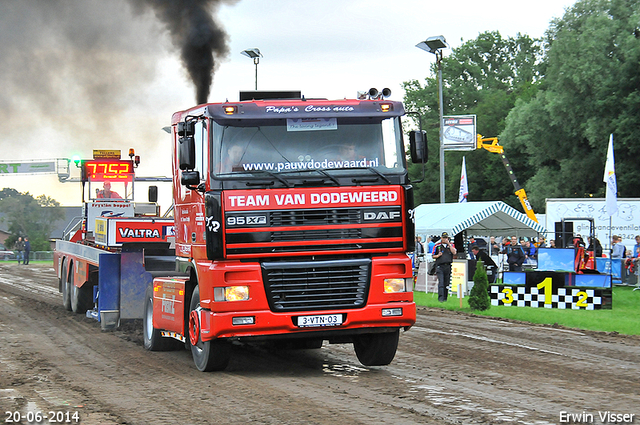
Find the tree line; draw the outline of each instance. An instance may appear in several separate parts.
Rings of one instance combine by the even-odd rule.
[[[603,174],[609,135],[613,132],[619,197],[640,197],[640,168],[635,157],[640,147],[640,0],[579,0],[560,18],[552,20],[543,38],[538,39],[522,34],[504,39],[497,30],[486,32],[447,53],[442,61],[444,115],[476,114],[478,132],[486,137],[498,137],[520,183],[525,189],[536,212],[544,212],[545,198],[605,197]],[[470,201],[501,200],[521,210],[520,204],[499,156],[484,150],[466,152],[446,152],[446,202],[457,202],[462,157],[466,156],[466,162]],[[406,110],[419,110],[428,126],[430,178],[415,186],[416,203],[433,203],[439,201],[439,133],[437,68],[435,64],[424,82],[413,80],[404,83]],[[410,165],[410,175],[417,178],[422,174],[418,165]]]
[[[58,201],[43,194],[35,198],[27,192],[21,193],[14,189],[6,188],[0,191],[0,213],[4,214],[0,219],[7,223],[7,227],[10,234],[5,241],[6,246],[11,249],[19,237],[29,236],[32,251],[50,251],[50,245],[49,238],[57,222],[64,219],[64,212]]]

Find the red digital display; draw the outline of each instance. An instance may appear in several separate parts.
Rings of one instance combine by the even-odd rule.
[[[86,181],[103,182],[107,181],[116,182],[132,182],[134,178],[133,162],[128,160],[91,160],[83,162],[84,180]]]

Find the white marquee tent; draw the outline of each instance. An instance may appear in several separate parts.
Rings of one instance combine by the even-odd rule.
[[[484,202],[449,203],[441,204],[422,204],[415,209],[416,234],[425,236],[434,235],[439,235],[443,232],[447,232],[451,237],[465,230],[469,235],[488,236],[502,236],[533,237],[545,232],[545,227],[501,201]]]

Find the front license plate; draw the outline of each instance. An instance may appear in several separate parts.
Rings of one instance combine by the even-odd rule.
[[[313,327],[334,326],[341,325],[343,320],[342,318],[342,314],[331,314],[327,315],[300,316],[298,316],[298,327]]]

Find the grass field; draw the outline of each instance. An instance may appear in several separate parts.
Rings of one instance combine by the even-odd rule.
[[[478,315],[510,319],[542,324],[557,324],[569,328],[598,331],[615,332],[628,335],[640,335],[640,290],[633,291],[633,287],[613,287],[612,310],[566,310],[542,308],[503,306],[492,306],[489,310],[482,312],[472,311],[467,303],[468,298],[463,299],[463,307],[460,308],[459,299],[455,297],[450,297],[446,303],[438,303],[437,294],[420,292],[414,292],[414,299],[417,305],[461,311]]]

